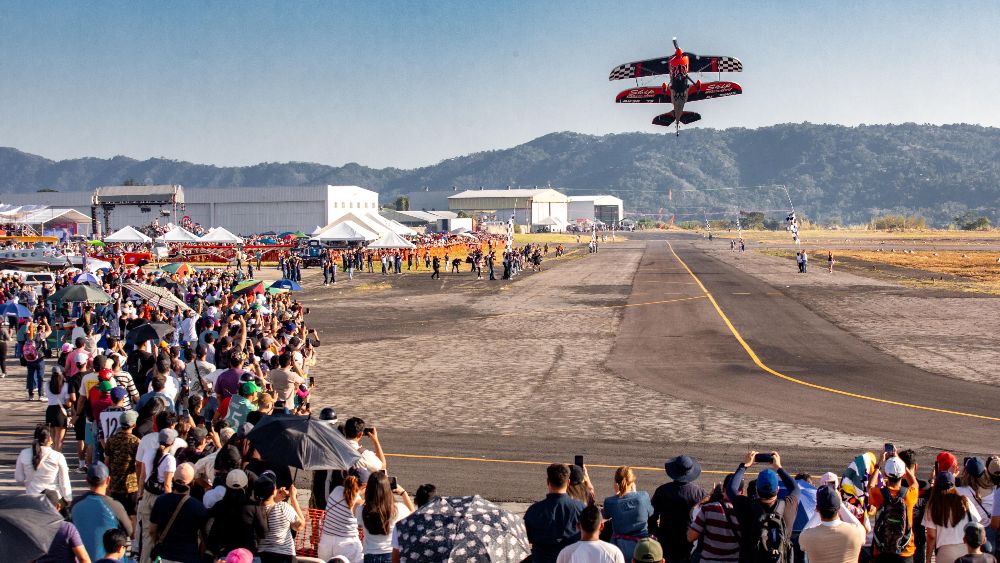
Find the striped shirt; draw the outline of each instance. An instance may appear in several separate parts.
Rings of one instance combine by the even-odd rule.
[[[718,561],[735,562],[739,561],[740,546],[738,539],[739,522],[732,505],[726,501],[724,506],[719,502],[712,502],[702,506],[700,511],[691,525],[691,529],[699,534],[702,548],[701,561]]]
[[[289,526],[297,521],[297,516],[294,509],[286,502],[276,502],[266,509],[268,528],[266,535],[261,539],[258,545],[258,551],[263,552],[290,555],[295,555],[294,540]]]
[[[327,501],[327,506],[322,525],[322,535],[340,538],[358,538],[358,520],[352,511],[348,509],[344,496],[344,486],[337,486],[331,492]]]

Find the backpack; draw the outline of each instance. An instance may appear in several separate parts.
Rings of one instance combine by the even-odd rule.
[[[883,486],[881,490],[882,502],[876,513],[873,528],[873,543],[880,553],[898,555],[904,551],[910,542],[912,535],[912,528],[905,501],[905,497],[908,491],[907,485],[903,483],[897,496],[893,497],[888,488]]]
[[[22,345],[22,356],[26,362],[34,362],[38,360],[39,356],[37,348],[34,341],[28,338]]]
[[[753,561],[759,563],[788,563],[792,562],[791,544],[785,529],[784,515],[785,499],[780,499],[771,511],[766,510],[760,503],[755,503],[758,514],[758,525],[760,532],[754,548]]]

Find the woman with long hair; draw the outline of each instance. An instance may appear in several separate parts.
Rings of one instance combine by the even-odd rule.
[[[964,527],[970,522],[978,522],[981,517],[975,505],[957,491],[955,484],[955,475],[950,471],[945,471],[938,474],[926,506],[922,523],[926,530],[926,560],[930,562],[935,554],[938,561],[954,561],[967,553],[964,541]]]
[[[653,516],[653,509],[648,492],[637,490],[637,481],[635,473],[631,467],[622,466],[616,469],[614,477],[614,487],[615,495],[608,497],[604,500],[604,517],[611,519],[612,532],[611,543],[619,548],[625,557],[625,561],[631,561],[634,550],[638,542],[649,537],[648,520]]]
[[[45,392],[48,405],[46,410],[45,417],[53,442],[53,448],[57,451],[61,451],[64,437],[68,422],[68,411],[76,401],[76,397],[65,378],[63,371],[59,366],[53,366],[50,380],[46,387]]]
[[[364,496],[364,504],[355,508],[355,515],[360,524],[358,529],[364,532],[363,547],[363,563],[391,563],[392,557],[391,536],[396,523],[412,513],[415,508],[406,491],[397,485],[395,490],[390,489],[390,481],[386,473],[379,471],[371,474],[366,485]]]
[[[352,563],[361,563],[364,557],[363,548],[360,538],[358,521],[355,515],[355,508],[363,503],[362,495],[363,489],[356,475],[348,475],[342,484],[334,488],[329,495],[322,524],[322,530],[318,548],[318,557],[326,562],[338,555],[345,557]]]
[[[995,545],[996,537],[995,531],[990,524],[995,510],[994,505],[994,494],[997,488],[988,472],[986,463],[980,457],[970,457],[965,460],[964,466],[957,480],[958,484],[957,491],[976,507],[979,512],[980,518],[979,523],[983,525],[986,529],[987,538],[991,544]]]
[[[48,428],[42,424],[35,428],[31,447],[23,449],[16,459],[15,474],[15,482],[24,485],[28,494],[42,494],[47,490],[55,491],[61,499],[72,499],[72,491],[67,464],[63,454],[53,449],[51,436]]]

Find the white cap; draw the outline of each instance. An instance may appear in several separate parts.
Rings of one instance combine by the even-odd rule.
[[[884,471],[887,476],[896,478],[901,477],[905,474],[906,470],[904,462],[898,457],[894,456],[886,460],[884,467]]]
[[[832,484],[833,488],[837,488],[839,480],[838,476],[832,472],[828,472],[820,476],[819,483],[822,487],[822,485]]]

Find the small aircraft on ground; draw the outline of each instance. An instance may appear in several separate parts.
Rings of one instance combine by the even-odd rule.
[[[675,52],[671,56],[626,63],[613,68],[608,80],[616,80],[669,74],[671,82],[656,86],[639,86],[622,91],[616,97],[616,103],[673,103],[673,111],[656,116],[651,123],[666,126],[674,124],[678,136],[680,123],[689,124],[701,119],[700,114],[684,111],[685,103],[740,94],[743,88],[735,82],[721,81],[703,83],[690,79],[689,72],[742,72],[744,66],[736,57],[720,56],[702,56],[682,51],[674,37]]]

